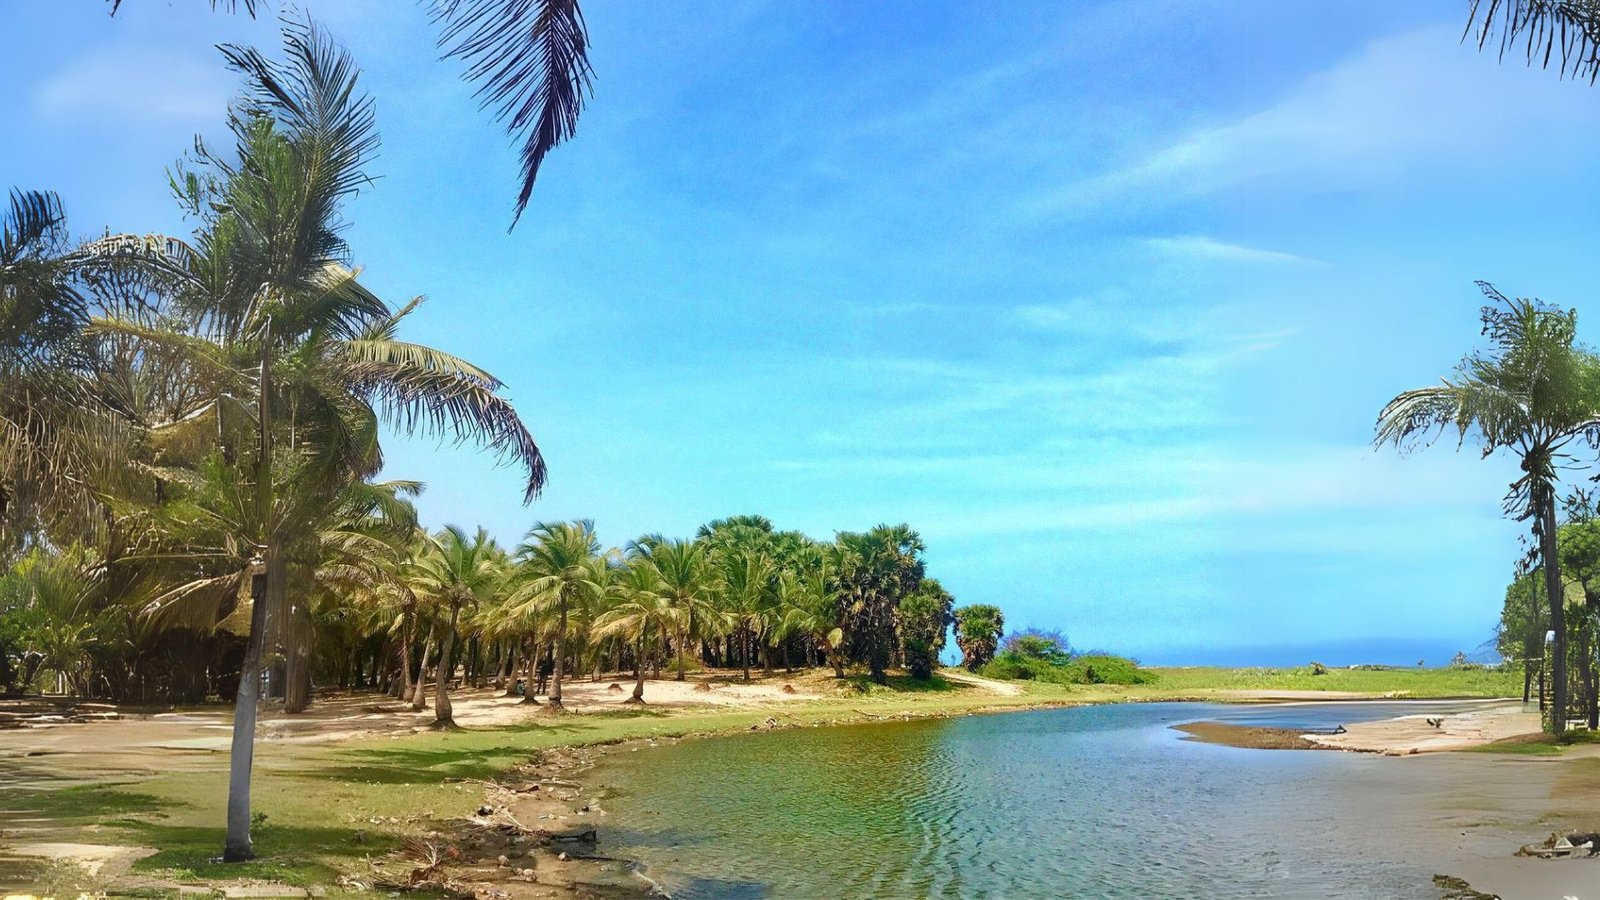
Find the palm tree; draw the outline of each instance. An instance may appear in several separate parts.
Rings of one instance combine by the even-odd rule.
[[[454,728],[451,704],[448,695],[448,684],[455,665],[453,654],[462,609],[475,607],[492,597],[504,582],[505,556],[482,527],[470,539],[460,527],[451,525],[432,538],[415,564],[409,580],[415,592],[440,604],[447,613],[440,644],[440,657],[435,676],[435,728]]]
[[[659,573],[646,556],[635,550],[630,553],[626,564],[612,583],[613,604],[594,619],[593,632],[597,638],[618,637],[632,639],[635,649],[635,686],[627,703],[644,704],[644,686],[649,656],[653,655],[670,628],[673,620],[673,609],[660,592],[662,582]]]
[[[88,360],[83,332],[92,302],[85,295],[60,199],[51,192],[12,190],[7,208],[0,212],[0,556],[20,548],[34,530],[56,526],[73,537],[90,534],[105,523],[101,491],[108,464],[118,460],[117,449],[130,445],[127,434],[114,428],[103,407],[74,374]]]
[[[254,87],[248,104],[230,120],[237,152],[231,161],[200,145],[195,168],[176,172],[190,212],[202,221],[195,246],[167,258],[163,273],[175,281],[175,308],[186,314],[171,320],[109,315],[94,320],[95,336],[133,342],[151,352],[181,357],[195,385],[187,405],[157,429],[175,441],[218,445],[225,466],[245,439],[254,442],[249,503],[239,504],[236,527],[252,562],[252,632],[236,707],[226,860],[249,858],[249,775],[264,631],[283,602],[296,555],[314,535],[307,518],[344,482],[370,476],[380,464],[376,426],[381,416],[404,431],[480,439],[500,456],[524,464],[529,474],[525,499],[531,499],[544,481],[544,465],[536,445],[490,375],[454,356],[396,339],[397,328],[416,302],[396,312],[361,287],[345,264],[347,249],[339,233],[341,205],[367,179],[363,168],[376,147],[370,98],[357,92],[358,71],[349,56],[313,25],[285,28],[285,62],[271,63],[253,49],[228,46],[223,53]],[[227,597],[226,583],[217,582],[213,597]]]
[[[765,636],[769,624],[776,594],[775,587],[776,571],[770,557],[760,551],[741,548],[721,554],[718,561],[721,609],[728,624],[737,631],[740,645],[740,657],[744,681],[749,681],[751,643]]]
[[[575,609],[598,603],[605,595],[608,572],[592,522],[585,520],[576,522],[539,523],[528,532],[527,539],[517,550],[517,565],[512,575],[512,604],[516,614],[533,614],[554,621],[554,673],[548,704],[552,711],[562,711],[562,685],[568,648],[569,619]]]
[[[1489,303],[1482,310],[1483,331],[1492,345],[1487,352],[1472,351],[1439,386],[1406,391],[1393,398],[1379,414],[1374,444],[1393,444],[1403,450],[1430,443],[1448,426],[1454,426],[1461,442],[1474,435],[1486,456],[1505,448],[1519,459],[1522,476],[1512,484],[1504,502],[1505,512],[1530,521],[1546,582],[1546,596],[1560,600],[1564,595],[1557,544],[1556,489],[1558,470],[1572,461],[1565,449],[1577,438],[1600,439],[1600,361],[1576,345],[1576,313],[1549,307],[1534,300],[1508,298],[1485,281],[1478,284]],[[1552,671],[1554,709],[1546,726],[1553,734],[1564,730],[1567,716],[1566,627],[1562,602],[1550,603],[1550,621],[1555,641]]]
[[[865,533],[840,533],[835,541],[841,549],[837,573],[841,611],[848,620],[847,631],[853,657],[867,662],[873,681],[886,683],[886,670],[895,648],[895,612],[901,600],[916,590],[922,580],[924,567],[921,557],[924,547],[920,536],[908,526],[903,525],[880,525]]]
[[[670,627],[678,660],[676,680],[685,680],[686,657],[690,641],[708,633],[715,618],[714,604],[716,581],[706,548],[700,542],[679,540],[653,539],[639,547],[659,576],[659,595],[671,611]]]
[[[462,77],[479,85],[476,94],[482,108],[494,108],[494,118],[505,125],[508,134],[521,141],[521,187],[515,203],[512,228],[525,210],[544,159],[552,149],[573,136],[591,86],[592,70],[587,58],[588,40],[585,22],[577,0],[431,0],[431,15],[441,32],[439,42],[445,58],[460,59],[467,67]],[[244,12],[254,17],[263,0],[212,0],[212,7]],[[113,16],[124,0],[108,0]]]

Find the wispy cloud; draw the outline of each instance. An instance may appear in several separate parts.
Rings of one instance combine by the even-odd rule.
[[[1583,97],[1554,91],[1530,93],[1515,71],[1460,45],[1458,32],[1445,28],[1428,28],[1376,41],[1326,71],[1304,80],[1271,105],[1230,121],[1199,128],[1122,166],[1027,202],[1033,212],[1086,214],[1108,203],[1124,203],[1134,199],[1160,203],[1202,196],[1261,179],[1297,177],[1321,190],[1367,186],[1426,165],[1456,164],[1493,165],[1493,146],[1526,142],[1528,125],[1549,120],[1552,112],[1583,105]]]
[[[1320,260],[1286,252],[1257,248],[1221,241],[1202,235],[1184,235],[1180,236],[1146,238],[1142,243],[1164,255],[1179,258],[1252,263],[1280,263],[1325,264]]]
[[[35,108],[47,119],[76,121],[111,120],[122,122],[214,122],[221,118],[235,85],[218,60],[142,49],[113,49],[90,55],[45,80],[34,93]]]

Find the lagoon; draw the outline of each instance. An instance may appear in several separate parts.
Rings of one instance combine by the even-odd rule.
[[[841,897],[1259,897],[1438,898],[1431,876],[1468,854],[1440,800],[1471,765],[1492,773],[1496,760],[1462,756],[1402,759],[1333,752],[1243,750],[1183,740],[1171,725],[1198,720],[1310,728],[1410,714],[1458,711],[1464,704],[1367,702],[1234,706],[1200,703],[1155,703],[1081,707],[940,720],[787,730],[685,742],[611,754],[591,773],[606,811],[601,852],[632,859],[676,898]]]

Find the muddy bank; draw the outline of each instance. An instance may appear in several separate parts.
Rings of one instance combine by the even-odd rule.
[[[1328,749],[1312,742],[1295,730],[1289,729],[1201,721],[1172,726],[1188,736],[1186,740],[1251,749],[1292,749],[1305,750]]]
[[[553,749],[510,771],[497,782],[485,782],[482,803],[476,810],[449,823],[449,830],[422,840],[414,840],[393,856],[391,864],[408,888],[435,887],[456,895],[491,900],[566,897],[593,898],[632,898],[658,896],[653,884],[628,861],[606,856],[597,843],[597,827],[608,814],[580,777],[606,751],[605,747]],[[370,886],[382,888],[397,886],[392,876]]]

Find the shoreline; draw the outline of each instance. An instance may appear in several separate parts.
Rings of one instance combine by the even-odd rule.
[[[697,676],[691,704],[672,705],[673,681],[648,681],[646,695],[663,699],[641,710],[594,706],[553,719],[514,702],[482,691],[456,693],[457,713],[467,727],[461,732],[431,732],[424,726],[431,713],[412,714],[387,700],[369,695],[328,699],[315,717],[264,717],[261,744],[268,766],[258,774],[276,779],[285,768],[284,752],[300,757],[299,747],[340,758],[414,752],[449,757],[439,771],[474,757],[475,748],[497,752],[471,768],[484,774],[462,779],[409,772],[405,782],[434,783],[433,795],[449,794],[447,805],[423,810],[429,799],[403,802],[425,815],[403,815],[400,829],[379,827],[399,844],[414,827],[430,828],[433,838],[492,825],[474,810],[507,808],[529,833],[562,819],[538,819],[543,814],[601,823],[607,814],[585,783],[571,798],[584,800],[569,810],[540,811],[529,821],[514,811],[525,798],[497,798],[496,791],[510,790],[519,775],[558,760],[595,759],[630,745],[793,728],[948,718],[1118,703],[1211,702],[1233,704],[1431,700],[1435,698],[1399,698],[1393,692],[1307,696],[1305,691],[1232,688],[1164,691],[1159,687],[1061,686],[1023,682],[992,682],[963,672],[946,672],[942,688],[913,690],[899,678],[895,689],[870,688],[857,679],[842,683],[816,672],[764,678],[745,686],[735,679]],[[482,871],[478,877],[516,885],[510,896],[537,897],[567,870],[591,896],[643,896],[651,889],[644,882],[616,884],[616,859],[584,859],[596,848],[578,846],[534,856],[546,882],[507,881],[508,871]],[[141,749],[152,755],[152,767],[169,767],[172,749],[200,750],[197,739],[153,739]],[[138,727],[134,717],[122,721],[61,726],[32,734],[54,736],[114,733],[102,730]],[[214,710],[141,715],[144,723],[209,717],[221,725]],[[341,882],[359,883],[373,876],[348,864],[333,863]],[[404,867],[405,853],[400,848],[372,858],[396,874]],[[200,872],[202,885],[226,884],[240,877],[229,870]],[[602,680],[568,689],[616,702]],[[217,750],[181,755],[216,772]],[[474,851],[474,865],[497,863],[500,854]],[[139,883],[176,885],[158,873],[134,878]],[[729,697],[745,692],[761,695],[747,704],[732,703]],[[119,865],[124,876],[145,853],[137,853]],[[799,693],[778,690],[778,681],[802,686]],[[123,850],[139,846],[135,835],[117,845]],[[463,782],[479,782],[482,786],[462,795]],[[120,760],[117,746],[95,748]],[[339,702],[364,713],[341,715]],[[0,739],[0,763],[5,762],[5,743]]]
[[[1013,704],[972,708],[956,712],[902,712],[885,717],[856,710],[854,715],[821,722],[781,721],[774,715],[761,724],[685,733],[662,738],[645,738],[552,748],[507,775],[538,777],[538,772],[561,771],[569,778],[576,793],[564,799],[574,804],[563,818],[592,814],[593,849],[599,849],[608,814],[597,797],[604,789],[593,782],[590,773],[608,754],[688,741],[802,727],[828,727],[949,718],[1127,703],[1222,702],[1215,699],[1149,697],[1099,701],[1054,701],[1023,705]],[[1372,753],[1393,756],[1417,754],[1336,746],[1313,740],[1324,735],[1303,735],[1293,729],[1199,721],[1169,726],[1188,735],[1185,739],[1251,749],[1292,749]],[[568,890],[590,890],[615,878],[619,861],[640,882],[631,893],[592,895],[643,897],[671,896],[650,875],[643,860],[622,860],[602,854],[588,856],[569,854],[559,860],[567,865]],[[1468,881],[1449,874],[1434,874],[1433,883],[1452,898],[1493,898],[1501,895],[1477,892]],[[485,806],[516,812],[529,805],[514,798],[516,790],[503,784],[485,788]],[[1422,716],[1400,716],[1349,725],[1371,726],[1379,733],[1397,723]],[[1520,875],[1512,879],[1512,885],[1544,885],[1549,871],[1536,871],[1532,876]],[[1370,696],[1357,699],[1343,698],[1331,702],[1397,702],[1391,697]],[[1293,706],[1298,702],[1253,699],[1233,702]],[[1515,847],[1506,847],[1506,860],[1485,859],[1485,869],[1493,870],[1497,862],[1509,862]],[[1520,700],[1470,698],[1490,707]],[[491,877],[476,883],[502,889],[505,882]],[[1442,752],[1453,748],[1437,747],[1427,752]],[[1504,881],[1491,878],[1504,890]],[[1471,717],[1475,712],[1453,714]],[[1418,704],[1440,701],[1416,700]]]

